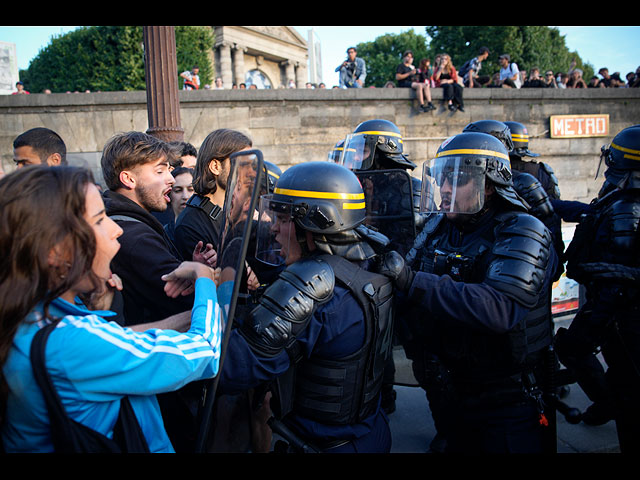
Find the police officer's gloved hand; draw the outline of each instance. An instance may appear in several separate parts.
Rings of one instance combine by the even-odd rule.
[[[614,280],[636,282],[640,279],[640,269],[623,265],[597,262],[593,263],[588,263],[580,264],[579,267],[582,271],[588,275],[591,280]]]
[[[404,291],[408,291],[413,281],[415,274],[411,268],[405,264],[403,257],[397,251],[392,251],[383,255],[381,261],[379,273],[389,277],[393,280],[394,284],[398,290]]]

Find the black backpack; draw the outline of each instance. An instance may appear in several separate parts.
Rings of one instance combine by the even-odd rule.
[[[31,345],[30,355],[34,376],[43,394],[48,409],[52,441],[56,453],[148,453],[149,449],[128,397],[122,398],[119,416],[114,428],[113,440],[108,437],[68,417],[44,364],[46,342],[50,333],[56,326],[58,322],[53,322],[40,329],[35,335]]]

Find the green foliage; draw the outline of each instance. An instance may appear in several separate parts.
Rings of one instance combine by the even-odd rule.
[[[146,90],[145,77],[143,35],[141,26],[93,26],[79,28],[64,35],[55,37],[32,61],[27,70],[20,71],[20,76],[29,92],[41,92],[47,88],[56,93],[71,91],[123,91]],[[213,77],[209,56],[213,43],[213,32],[207,27],[188,27],[175,27],[178,72],[190,69],[196,64],[200,67],[201,84],[210,83]]]
[[[198,26],[176,26],[175,29],[177,62],[178,74],[187,70],[191,70],[195,66],[199,66],[199,75],[202,86],[213,83],[213,78],[214,74],[212,64],[209,55],[212,54],[214,39],[213,31],[210,27]],[[179,88],[183,88],[181,79],[179,82]]]
[[[434,53],[446,52],[451,56],[454,67],[459,68],[468,60],[476,56],[480,47],[487,46],[491,53],[488,59],[483,62],[482,73],[490,75],[499,71],[498,56],[505,53],[509,54],[512,62],[517,63],[520,70],[529,70],[533,67],[538,67],[543,74],[548,68],[556,72],[567,72],[571,67],[571,61],[575,60],[577,68],[583,69],[583,78],[589,79],[594,70],[591,65],[582,61],[577,53],[569,51],[565,44],[564,36],[560,35],[558,28],[543,26],[428,26],[425,31],[430,39],[429,46]]]
[[[426,43],[426,37],[411,30],[397,34],[388,34],[378,37],[374,41],[361,43],[356,46],[358,56],[365,60],[367,68],[366,86],[383,87],[388,80],[396,83],[395,76],[396,69],[402,61],[402,55],[407,50],[411,50],[415,56],[413,64],[417,67],[422,58],[429,58],[429,50]]]

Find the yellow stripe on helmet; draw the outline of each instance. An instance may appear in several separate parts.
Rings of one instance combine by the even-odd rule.
[[[620,146],[613,143],[611,143],[611,147],[623,152],[623,156],[624,158],[628,158],[634,160],[640,160],[640,150],[635,150]]]
[[[364,193],[349,193],[329,192],[307,191],[279,188],[275,188],[274,193],[288,196],[312,198],[347,200],[364,200]]]
[[[361,202],[357,203],[343,203],[343,209],[355,210],[360,209],[365,209],[366,205],[365,202]]]
[[[403,143],[402,135],[396,132],[380,131],[365,131],[361,132],[353,133],[354,137],[356,135],[379,135],[390,136],[395,137],[399,139],[400,143]]]
[[[440,152],[436,154],[436,158],[449,156],[462,155],[477,155],[492,156],[504,159],[509,160],[508,154],[500,152],[490,150],[480,149],[457,149],[455,150],[447,150]]]
[[[517,141],[528,141],[529,137],[528,135],[524,134],[513,134],[512,132],[511,137],[512,135],[512,140]]]

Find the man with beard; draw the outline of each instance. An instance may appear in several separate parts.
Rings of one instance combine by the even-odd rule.
[[[151,213],[167,210],[170,200],[169,195],[175,180],[169,168],[174,159],[175,151],[169,144],[147,134],[133,131],[119,134],[111,138],[104,147],[101,160],[102,173],[108,189],[103,195],[107,215],[122,228],[123,233],[119,240],[121,247],[111,263],[112,271],[122,279],[122,296],[124,300],[124,325],[129,326],[161,320],[169,316],[192,310],[193,293],[172,298],[165,293],[165,283],[161,277],[175,270],[183,260],[170,240],[161,224]],[[170,439],[177,452],[192,451],[196,433],[195,414],[202,386],[197,382],[186,386],[176,392],[158,395],[158,400]],[[184,260],[193,260],[207,263],[206,254],[192,251]]]
[[[219,129],[210,133],[205,139],[200,147],[197,157],[193,181],[194,192],[183,211],[176,220],[175,231],[175,243],[179,253],[184,258],[189,258],[199,242],[217,249],[222,222],[222,209],[224,202],[230,165],[229,155],[242,150],[249,150],[252,146],[252,141],[241,132],[229,129]]]

